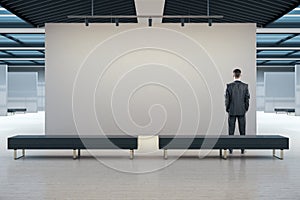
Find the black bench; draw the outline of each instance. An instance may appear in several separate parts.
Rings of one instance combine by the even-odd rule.
[[[77,159],[76,150],[78,150],[78,157],[80,157],[80,150],[83,149],[130,149],[130,159],[133,159],[134,155],[134,151],[138,146],[137,137],[122,135],[97,136],[89,136],[67,135],[19,135],[12,137],[8,138],[8,149],[14,149],[14,160],[25,156],[25,149],[73,149],[73,158]],[[18,148],[22,150],[22,156],[17,158],[17,152]]]
[[[282,112],[289,114],[290,113],[295,113],[295,109],[293,108],[274,108],[274,110],[276,114]]]
[[[227,149],[269,149],[273,150],[273,156],[280,159],[283,159],[283,149],[289,149],[289,138],[283,136],[277,135],[257,135],[235,136],[224,135],[218,136],[204,136],[199,135],[195,136],[183,135],[179,136],[171,135],[159,135],[159,149],[164,149],[164,158],[167,159],[167,150],[172,149],[220,149],[220,157],[226,159],[227,157]],[[276,157],[275,152],[276,148],[277,149],[281,150],[280,157]],[[222,150],[224,150],[224,157],[222,154]]]
[[[15,114],[17,112],[21,112],[26,113],[27,109],[25,108],[8,108],[7,111],[9,113]]]

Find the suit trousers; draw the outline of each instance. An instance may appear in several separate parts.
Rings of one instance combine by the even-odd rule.
[[[228,119],[229,135],[234,135],[236,122],[236,119],[238,119],[238,121],[239,131],[240,135],[245,135],[246,131],[245,132],[246,126],[246,119],[245,115],[239,116],[233,115],[229,115]]]
[[[229,131],[229,135],[234,135],[236,122],[236,119],[238,119],[238,121],[239,131],[240,135],[245,135],[246,131],[245,132],[246,126],[246,120],[245,115],[239,116],[233,116],[229,115],[228,119]],[[244,149],[241,149],[241,153],[243,154],[244,153]],[[232,149],[229,149],[230,153],[232,153]]]

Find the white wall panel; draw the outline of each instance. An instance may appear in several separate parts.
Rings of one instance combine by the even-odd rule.
[[[9,72],[8,75],[8,108],[26,108],[28,113],[29,112],[36,112],[38,111],[37,106],[37,81],[38,77],[37,72]]]
[[[276,108],[294,108],[295,106],[295,77],[294,72],[265,72],[265,78],[264,76],[265,86],[265,112],[274,112],[275,107]]]
[[[256,134],[256,66],[255,62],[256,54],[256,29],[255,24],[214,24],[211,28],[204,24],[187,24],[184,28],[177,24],[166,24],[149,27],[145,25],[128,24],[117,27],[110,24],[92,24],[88,27],[78,24],[46,24],[46,134],[96,134],[100,132],[109,133],[122,133],[126,132],[139,135],[150,135],[158,133],[177,133],[188,134],[196,132],[202,134],[227,134],[227,117],[224,104],[224,94],[226,83],[232,82],[232,70],[237,67],[241,68],[243,72],[243,80],[249,84],[251,95],[250,111],[247,115],[247,133]]]
[[[8,70],[7,65],[0,65],[0,116],[3,116],[7,115],[7,76]]]

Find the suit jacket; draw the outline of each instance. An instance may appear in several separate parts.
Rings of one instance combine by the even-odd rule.
[[[225,96],[225,100],[226,112],[233,116],[243,116],[248,111],[249,107],[249,102],[250,96],[248,88],[248,84],[246,84],[240,81],[234,81],[234,82],[227,84],[226,92]]]

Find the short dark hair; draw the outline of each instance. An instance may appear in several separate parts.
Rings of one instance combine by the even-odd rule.
[[[235,78],[240,78],[241,74],[241,70],[239,69],[234,69],[233,72]]]

